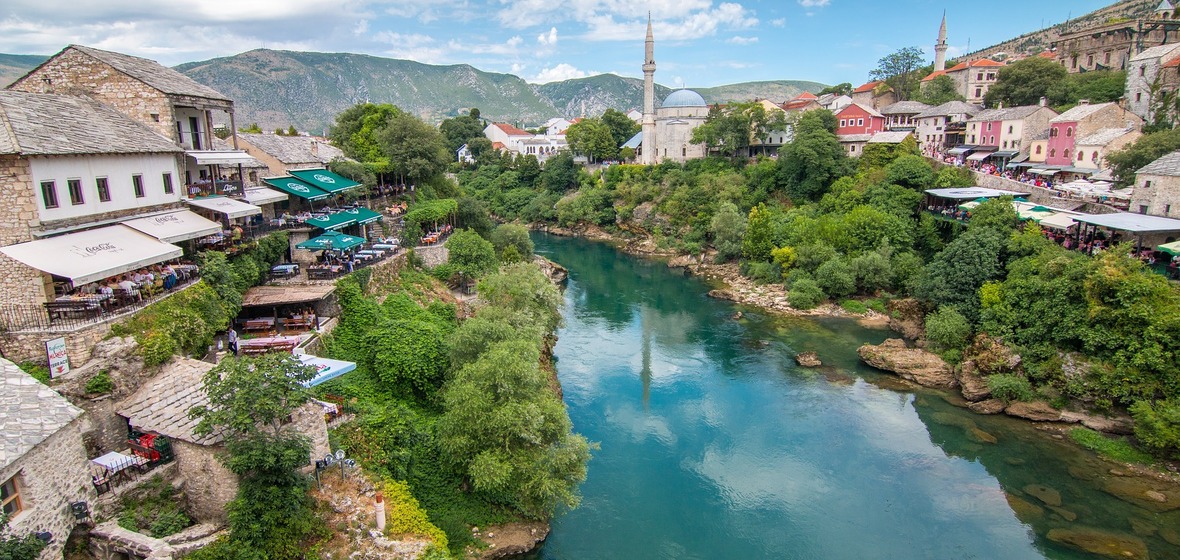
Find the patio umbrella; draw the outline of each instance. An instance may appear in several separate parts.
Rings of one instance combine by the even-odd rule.
[[[1180,256],[1180,241],[1176,241],[1169,243],[1156,246],[1158,250],[1162,251],[1174,256]]]

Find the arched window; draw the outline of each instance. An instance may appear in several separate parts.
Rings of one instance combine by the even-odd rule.
[[[1084,152],[1080,150],[1079,151],[1077,154],[1077,161],[1083,161],[1084,157]]]
[[[1069,158],[1071,157],[1071,150],[1069,149],[1065,149],[1063,153],[1063,156],[1068,159]]]
[[[1052,127],[1050,131],[1050,137],[1057,137],[1058,135],[1059,129],[1055,127]]]
[[[1099,155],[1097,151],[1094,151],[1092,154],[1091,160],[1095,162],[1097,162],[1098,161]]]
[[[1049,157],[1056,157],[1056,151],[1055,149],[1051,149],[1049,153]]]
[[[1036,147],[1036,155],[1041,155],[1042,153],[1042,147],[1043,146],[1039,145],[1037,146]]]
[[[1072,137],[1072,127],[1068,127],[1066,131],[1066,136],[1068,137]]]

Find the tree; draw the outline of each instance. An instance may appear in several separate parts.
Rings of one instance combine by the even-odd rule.
[[[851,165],[845,152],[835,135],[836,118],[829,111],[809,111],[800,116],[795,127],[795,135],[791,142],[781,149],[778,162],[779,182],[786,185],[788,195],[797,202],[818,199],[835,180],[850,173]]]
[[[704,123],[693,130],[691,142],[705,144],[709,151],[714,151],[727,158],[734,159],[746,156],[752,139],[763,137],[770,131],[786,129],[785,112],[776,110],[768,111],[760,102],[745,102],[712,106]]]
[[[382,154],[388,159],[389,170],[401,177],[403,181],[412,184],[424,184],[442,174],[452,159],[451,155],[447,150],[443,136],[435,127],[427,124],[415,116],[402,112],[398,112],[390,117],[385,126],[377,131],[376,138]]]
[[[853,88],[851,83],[846,82],[824,88],[815,95],[820,96],[831,93],[838,96],[843,95],[851,95]]]
[[[488,209],[483,201],[470,197],[465,196],[457,199],[457,212],[456,219],[458,227],[470,229],[486,239],[490,239],[494,226],[491,220]]]
[[[621,143],[616,143],[610,127],[597,118],[587,118],[571,125],[566,131],[566,138],[571,150],[577,153],[585,155],[592,161],[606,159],[611,159],[617,156],[618,150]]]
[[[935,178],[934,172],[926,159],[918,155],[906,154],[900,156],[886,167],[886,182],[922,191],[930,187]]]
[[[960,350],[965,347],[971,334],[971,326],[965,317],[952,307],[943,307],[925,317],[926,338],[935,349],[940,351],[953,350]]]
[[[1180,149],[1180,129],[1168,129],[1143,135],[1133,143],[1108,155],[1107,160],[1111,167],[1119,185],[1124,186],[1133,184],[1136,172],[1141,168],[1167,154]]]
[[[623,145],[641,130],[641,124],[631,119],[626,113],[610,108],[605,111],[601,117],[601,121],[610,129],[616,147]]]
[[[716,262],[725,262],[741,256],[742,252],[742,243],[746,228],[746,219],[732,202],[722,202],[714,215],[710,226],[710,230],[713,236],[713,244],[717,251]]]
[[[502,256],[511,246],[517,259],[526,262],[532,262],[534,255],[534,245],[527,228],[518,224],[502,224],[496,228],[491,237],[491,241],[497,254]]]
[[[1056,84],[1066,79],[1068,72],[1064,67],[1053,61],[1039,57],[1030,57],[1018,61],[999,69],[996,83],[992,85],[984,99],[985,105],[995,107],[1000,103],[1010,106],[1036,105],[1042,97],[1047,97],[1051,88]]]
[[[294,125],[290,125],[286,132],[287,137],[288,136],[298,136],[299,132],[298,131]]]
[[[944,74],[938,76],[925,85],[921,87],[921,91],[915,96],[915,99],[932,106],[937,106],[952,101],[965,101],[964,97],[958,89],[953,79],[949,76]]]
[[[978,291],[986,282],[996,279],[1002,271],[1001,258],[1004,247],[1005,235],[997,230],[986,228],[969,228],[967,232],[961,235],[949,244],[925,267],[915,287],[915,295],[939,306],[951,306],[974,323],[979,317],[980,300]]]
[[[7,533],[9,521],[7,514],[0,514],[0,560],[35,560],[39,558],[41,552],[45,547],[47,543],[41,540],[31,533],[21,537]]]
[[[248,133],[261,134],[262,130],[257,122],[254,122],[249,125],[244,127],[239,127],[239,132]]]
[[[378,131],[384,128],[393,115],[400,114],[401,110],[390,104],[377,104],[365,103],[353,106],[337,115],[335,124],[329,129],[328,136],[333,145],[341,149],[345,155],[363,163],[376,173],[385,173],[389,171],[389,157],[383,153],[381,144],[377,137]]]
[[[573,157],[567,152],[563,151],[545,161],[540,178],[542,186],[547,190],[552,192],[561,193],[578,188],[580,167],[575,163]]]
[[[464,275],[469,279],[479,279],[495,269],[497,262],[495,247],[473,230],[467,229],[458,231],[451,235],[445,244],[448,251],[448,264],[453,265],[455,271]]]
[[[471,150],[470,141],[475,138],[485,138],[483,131],[485,127],[483,122],[479,117],[479,109],[472,108],[468,114],[443,120],[438,127],[446,140],[447,147],[451,154],[455,154],[466,143]],[[473,154],[476,158],[479,154]]]
[[[906,100],[910,99],[917,84],[914,75],[915,71],[922,67],[924,62],[922,49],[915,47],[905,47],[880,59],[877,68],[870,72],[870,79],[883,81],[891,87],[897,95],[899,100]]]
[[[1116,101],[1124,95],[1126,76],[1126,72],[1106,70],[1089,72],[1068,74],[1065,79],[1055,83],[1049,89],[1046,95],[1049,106],[1062,108],[1073,105],[1082,100],[1087,100],[1093,103],[1100,103]]]

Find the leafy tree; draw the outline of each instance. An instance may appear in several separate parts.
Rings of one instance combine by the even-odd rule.
[[[337,115],[335,124],[329,129],[328,136],[333,145],[341,149],[346,156],[364,163],[377,173],[389,172],[389,160],[382,148],[382,144],[378,139],[378,132],[383,129],[395,114],[401,114],[401,110],[393,105],[364,103],[356,105]]]
[[[471,279],[481,278],[495,269],[497,262],[496,253],[492,243],[486,240],[473,230],[467,229],[458,231],[451,235],[445,244],[448,251],[448,264],[452,265],[456,271]]]
[[[473,108],[466,115],[445,119],[439,124],[439,129],[445,139],[447,148],[451,154],[455,154],[464,144],[468,144],[469,149],[472,149],[470,140],[477,138],[485,138],[484,132],[485,125],[479,117],[478,109]],[[479,154],[474,154],[477,158]]]
[[[870,79],[883,81],[891,87],[897,95],[899,100],[907,100],[911,98],[916,87],[915,72],[924,65],[924,56],[922,50],[918,47],[905,47],[880,59],[876,68],[870,72]]]
[[[788,293],[788,303],[794,308],[803,310],[812,309],[828,298],[823,291],[813,279],[809,277],[804,277],[793,281],[790,285]]]
[[[952,101],[965,101],[965,98],[958,89],[954,81],[951,77],[944,74],[936,77],[928,83],[921,87],[921,91],[915,96],[915,100],[925,103],[932,106],[937,106]]]
[[[502,224],[496,228],[491,237],[491,241],[497,254],[503,255],[506,249],[510,247],[514,249],[518,259],[528,262],[533,260],[534,243],[529,236],[529,230],[520,224]]]
[[[851,269],[846,261],[841,258],[834,258],[825,262],[816,269],[815,278],[817,284],[829,297],[840,298],[852,294],[856,289],[856,283]]]
[[[886,173],[886,182],[903,186],[920,191],[930,187],[934,180],[934,173],[929,163],[920,156],[907,154],[899,157],[887,166]]]
[[[816,95],[820,96],[831,93],[838,96],[843,95],[851,95],[853,88],[852,84],[847,82],[842,83],[827,87],[818,92]]]
[[[363,164],[351,159],[337,158],[328,163],[328,167],[331,171],[358,182],[367,187],[375,185],[377,181],[375,173]]]
[[[1134,431],[1137,439],[1147,447],[1163,455],[1172,458],[1180,457],[1180,401],[1174,400],[1166,400],[1154,401],[1143,400],[1135,403],[1130,408],[1134,421]]]
[[[926,336],[927,340],[932,343],[935,349],[942,351],[960,349],[965,347],[971,334],[971,326],[965,317],[952,307],[942,307],[937,311],[928,315],[925,320]]]
[[[750,210],[747,220],[746,233],[742,241],[742,254],[751,261],[766,261],[770,259],[772,250],[776,247],[774,239],[776,227],[774,214],[764,204],[760,204]]]
[[[1111,167],[1119,185],[1125,186],[1133,184],[1136,172],[1141,168],[1167,154],[1180,149],[1180,129],[1169,129],[1144,135],[1131,144],[1108,155],[1107,160]]]
[[[717,262],[725,262],[734,259],[742,255],[742,244],[746,229],[746,220],[733,203],[723,202],[713,217],[710,228],[714,241],[714,245],[717,250]]]
[[[562,193],[577,188],[579,184],[579,176],[580,168],[569,153],[564,151],[547,159],[543,167],[540,179],[542,186],[550,192]]]
[[[299,132],[298,131],[294,125],[290,125],[286,132],[287,137],[288,136],[298,136]]]
[[[1064,67],[1053,61],[1039,57],[1030,57],[1015,62],[999,69],[996,83],[989,89],[984,101],[987,106],[994,107],[1001,102],[1006,106],[1020,106],[1038,104],[1041,97],[1046,97],[1053,86],[1066,79],[1068,72]]]
[[[239,132],[248,133],[261,134],[262,130],[257,122],[253,122],[247,126],[239,128]]]
[[[691,142],[704,144],[710,151],[714,151],[727,158],[734,159],[746,156],[752,138],[764,137],[770,131],[781,130],[786,127],[785,113],[781,111],[769,111],[760,103],[755,101],[712,106],[704,123],[693,130]]]
[[[592,161],[596,160],[611,159],[617,156],[618,149],[621,144],[616,143],[610,127],[597,118],[587,118],[571,125],[566,131],[566,138],[571,150],[587,156]]]
[[[452,159],[441,133],[434,127],[407,113],[399,112],[392,115],[385,126],[377,131],[376,138],[382,154],[388,159],[390,171],[397,174],[403,181],[412,184],[423,184],[441,174]]]
[[[562,320],[559,310],[562,303],[562,296],[555,286],[536,265],[525,263],[517,263],[503,266],[498,273],[489,276],[481,281],[478,287],[479,294],[490,305],[498,307],[527,318],[527,323],[538,326],[545,332],[550,332],[560,326]]]
[[[601,120],[610,130],[616,147],[622,146],[636,134],[641,130],[641,124],[631,119],[627,114],[609,107],[601,116]],[[621,159],[630,159],[624,157],[620,156]]]
[[[456,219],[458,227],[470,229],[486,239],[490,239],[494,226],[484,201],[465,196],[458,199]]]
[[[888,251],[873,251],[861,255],[852,259],[849,264],[851,273],[855,279],[857,290],[862,293],[871,294],[890,288],[892,284],[893,273],[890,261],[887,255]]]
[[[979,289],[987,282],[996,279],[1002,271],[1001,262],[1005,236],[998,231],[988,228],[969,228],[967,232],[961,235],[949,244],[925,267],[915,287],[916,295],[938,306],[950,306],[973,322],[979,318]]]
[[[1050,106],[1062,108],[1073,105],[1082,100],[1088,100],[1092,103],[1100,103],[1117,101],[1124,95],[1126,76],[1126,72],[1106,70],[1089,72],[1068,74],[1065,79],[1055,83],[1049,89],[1047,93],[1047,101]]]
[[[799,118],[795,128],[795,135],[791,142],[781,148],[778,163],[779,181],[786,186],[788,195],[797,202],[818,199],[837,178],[849,174],[851,163],[835,135],[835,117],[829,111],[807,111]]]

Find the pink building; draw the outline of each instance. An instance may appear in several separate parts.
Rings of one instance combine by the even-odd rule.
[[[878,111],[870,107],[856,103],[852,103],[835,114],[838,122],[837,136],[866,134],[871,135],[885,130],[885,117]]]
[[[1142,119],[1115,103],[1107,103],[1091,104],[1085,100],[1050,121],[1049,137],[1047,146],[1048,152],[1045,163],[1049,165],[1068,166],[1074,165],[1076,158],[1078,139],[1090,136],[1103,129],[1132,129],[1142,125]]]

